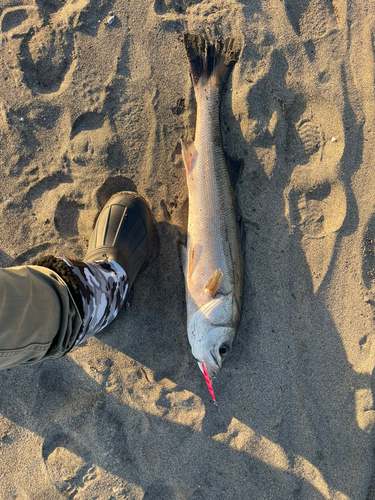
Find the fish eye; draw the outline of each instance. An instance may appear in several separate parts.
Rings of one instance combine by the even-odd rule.
[[[230,353],[230,345],[227,343],[225,343],[221,345],[219,349],[219,353],[221,357],[227,357]]]

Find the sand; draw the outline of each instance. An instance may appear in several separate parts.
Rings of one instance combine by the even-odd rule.
[[[46,253],[64,257],[83,257],[98,211],[115,191],[135,190],[149,202],[156,221],[151,253],[120,316],[110,327],[64,358],[30,367],[20,367],[0,372],[0,500],[121,500],[247,499],[258,500],[375,499],[374,429],[375,421],[373,368],[375,364],[374,316],[375,298],[375,99],[374,88],[375,6],[363,0],[202,0],[2,0],[0,8],[0,266],[20,265]],[[244,311],[233,351],[213,385],[219,406],[214,406],[187,341],[184,284],[178,250],[187,230],[187,190],[179,137],[194,137],[195,104],[182,35],[188,31],[212,37],[236,36],[243,48],[222,101],[223,145],[227,156],[244,163],[237,189],[238,208],[247,229]]]

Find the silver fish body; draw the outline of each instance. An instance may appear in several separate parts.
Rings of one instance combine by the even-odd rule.
[[[188,336],[193,355],[197,359],[199,366],[203,363],[211,377],[219,371],[223,361],[231,351],[232,345],[238,326],[241,313],[243,286],[243,260],[239,237],[234,195],[222,146],[220,122],[220,93],[224,82],[220,78],[220,73],[202,74],[198,80],[192,67],[192,73],[197,104],[197,116],[195,140],[191,145],[182,144],[184,162],[186,167],[189,198],[189,210],[187,248],[182,253],[186,289]]]

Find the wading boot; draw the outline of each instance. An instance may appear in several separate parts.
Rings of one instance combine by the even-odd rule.
[[[129,192],[120,192],[111,197],[103,208],[96,222],[95,227],[90,239],[87,252],[83,260],[86,262],[103,261],[101,260],[116,261],[126,272],[130,288],[145,258],[151,243],[153,227],[152,214],[145,200],[135,193]]]

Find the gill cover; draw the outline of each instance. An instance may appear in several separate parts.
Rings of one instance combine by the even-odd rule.
[[[205,364],[208,373],[211,377],[221,369],[223,359],[229,355],[235,334],[235,329],[232,323],[232,294],[226,295],[217,295],[193,314],[188,325],[188,333],[189,341],[192,347],[192,352],[197,361]]]

